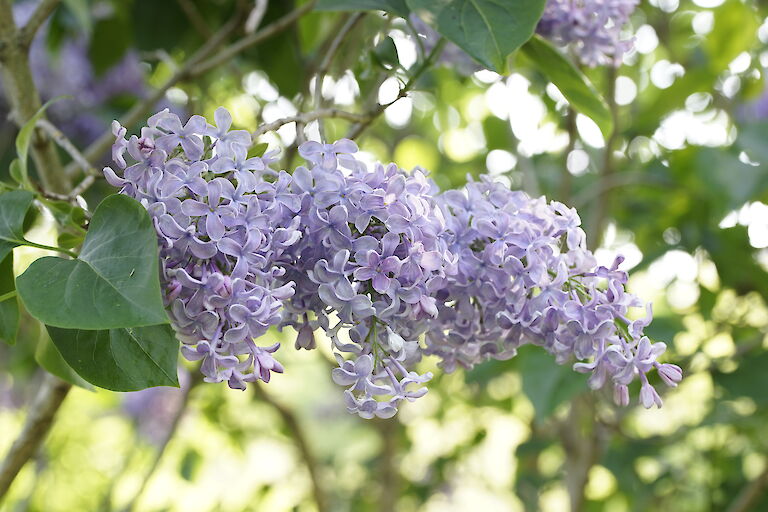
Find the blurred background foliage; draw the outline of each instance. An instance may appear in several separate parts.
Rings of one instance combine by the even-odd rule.
[[[583,378],[535,349],[523,349],[517,358],[435,378],[428,395],[387,421],[365,421],[345,413],[341,393],[330,380],[328,347],[312,353],[291,351],[295,332],[273,333],[285,346],[279,355],[288,371],[267,385],[243,393],[187,379],[181,390],[161,388],[126,394],[76,389],[65,404],[46,446],[18,478],[4,510],[399,511],[629,510],[710,511],[768,510],[768,307],[768,98],[763,77],[768,66],[768,4],[741,0],[643,0],[627,29],[636,46],[619,69],[583,68],[613,110],[615,131],[606,138],[591,119],[573,112],[557,89],[523,53],[514,58],[509,76],[476,70],[471,60],[447,53],[420,77],[411,94],[388,108],[358,139],[367,157],[427,168],[440,186],[455,186],[487,172],[535,195],[545,195],[578,208],[599,262],[608,263],[620,252],[633,272],[630,290],[654,302],[655,319],[646,332],[671,347],[666,359],[684,368],[684,383],[667,393],[662,410],[616,409],[608,396],[588,392]],[[33,45],[32,68],[44,99],[70,95],[50,108],[50,119],[83,148],[108,130],[110,121],[150,94],[231,19],[244,19],[253,3],[242,0],[65,0]],[[406,21],[374,11],[365,15],[314,10],[290,28],[204,73],[187,73],[156,106],[211,116],[219,104],[231,109],[237,126],[254,131],[261,123],[312,109],[313,78],[336,34],[356,16],[322,82],[322,105],[363,113],[395,98],[399,87],[424,61],[420,46]],[[18,431],[41,374],[36,362],[47,347],[45,335],[23,325],[16,348],[0,347],[0,452],[5,452]],[[264,142],[281,150],[286,168],[297,163],[295,124],[261,136]],[[0,125],[0,169],[7,173],[16,127],[3,121]],[[303,3],[285,0],[269,2],[262,27]],[[348,121],[326,120],[326,136],[332,140],[347,133]],[[85,198],[93,206],[111,190],[101,182]],[[30,2],[16,2],[16,13],[22,17]],[[308,124],[307,134],[317,134],[317,123]]]

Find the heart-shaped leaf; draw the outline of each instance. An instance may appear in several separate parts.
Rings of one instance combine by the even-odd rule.
[[[544,10],[545,0],[406,0],[407,5],[421,18],[432,25],[439,33],[457,45],[484,66],[499,73],[504,73],[507,66],[507,57],[531,37]]]
[[[156,325],[147,327],[104,330],[90,330],[62,329],[48,326],[48,332],[56,347],[66,362],[85,380],[99,387],[115,391],[135,391],[156,386],[171,386],[178,387],[177,368],[178,349],[179,344],[170,325]]]
[[[37,260],[16,280],[19,294],[29,313],[47,325],[71,329],[108,329],[156,325],[168,322],[162,303],[158,271],[158,256],[156,234],[148,214],[138,202],[124,195],[114,195],[105,199],[95,211],[79,257],[73,261],[55,257],[45,257]]]
[[[39,331],[37,344],[34,356],[37,363],[48,372],[72,384],[86,389],[93,390],[93,386],[86,381],[76,373],[64,359],[52,341],[44,326],[39,322],[35,322]]]
[[[15,190],[0,194],[0,260],[4,259],[13,248],[25,243],[23,231],[23,225],[26,214],[35,196],[31,192],[20,190]]]
[[[607,105],[584,74],[575,67],[573,63],[564,56],[548,42],[536,35],[522,47],[522,51],[554,85],[558,88],[575,110],[591,118],[600,128],[605,138],[609,137],[613,129],[612,115]]]

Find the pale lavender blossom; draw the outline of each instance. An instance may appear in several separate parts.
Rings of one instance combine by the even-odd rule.
[[[622,31],[640,0],[548,0],[542,17],[537,27],[538,33],[560,46],[568,46],[584,64],[592,67],[600,65],[609,65],[618,67],[621,63],[623,54],[632,48],[633,40],[622,38]]]

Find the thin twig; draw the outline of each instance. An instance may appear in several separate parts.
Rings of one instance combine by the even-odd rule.
[[[300,114],[279,119],[275,121],[261,125],[253,134],[254,139],[268,132],[274,131],[287,124],[294,123],[294,122],[304,124],[320,119],[335,118],[343,119],[354,122],[362,122],[367,119],[364,115],[349,112],[337,109],[322,109],[316,111]]]
[[[734,501],[727,510],[727,512],[746,512],[754,507],[754,506],[762,496],[768,486],[768,466],[764,471],[756,478],[747,484],[739,493]]]
[[[53,12],[59,4],[61,0],[42,0],[38,5],[26,24],[19,29],[19,42],[25,47],[29,47],[38,31]]]
[[[190,0],[177,0],[178,4],[184,12],[185,15],[198,33],[204,38],[209,38],[213,33],[195,4]]]
[[[589,479],[590,469],[601,459],[606,439],[606,434],[600,423],[596,421],[595,396],[591,394],[585,394],[574,398],[571,402],[569,415],[559,426],[560,434],[566,457],[564,466],[565,470],[566,484],[570,500],[570,512],[580,512],[584,509],[585,499],[585,489]]]
[[[378,505],[379,512],[395,512],[397,508],[397,501],[400,494],[400,476],[397,465],[399,444],[398,439],[401,427],[399,422],[395,419],[376,419],[375,424],[381,438],[382,446],[378,463],[378,470],[380,485],[380,491]]]
[[[120,124],[124,126],[130,126],[136,123],[164,97],[166,92],[178,82],[188,77],[190,70],[198,63],[209,56],[219,46],[223,43],[239,24],[239,17],[235,16],[219,30],[185,62],[182,66],[177,69],[169,79],[142,101],[134,105],[120,120]],[[84,157],[90,162],[95,162],[101,155],[107,151],[114,141],[114,137],[111,132],[106,132],[83,152]],[[73,174],[76,169],[69,165],[67,169],[68,174]]]
[[[131,126],[137,122],[156,104],[160,101],[168,90],[182,80],[194,78],[234,57],[237,53],[249,47],[275,35],[292,24],[302,15],[310,10],[316,0],[312,1],[284,16],[261,30],[222,50],[213,57],[210,56],[226,39],[236,27],[240,25],[241,18],[239,14],[235,16],[198,50],[162,85],[148,97],[136,105],[119,120],[123,126]],[[111,133],[106,133],[82,152],[89,162],[93,162],[101,156],[110,146],[114,139]]]
[[[580,209],[590,204],[601,196],[612,189],[632,185],[652,186],[661,187],[669,187],[674,185],[668,181],[638,171],[638,172],[615,173],[605,178],[600,180],[595,184],[582,190],[579,194],[574,195],[570,205],[577,209]]]
[[[194,78],[203,74],[229,60],[246,49],[263,41],[281,32],[293,24],[302,16],[312,9],[317,0],[312,0],[268,25],[254,34],[250,34],[220,51],[215,55],[199,63],[189,74],[189,78]]]
[[[161,441],[150,466],[143,478],[139,488],[126,508],[127,512],[137,510],[137,506],[144,492],[159,466],[162,459],[170,442],[177,432],[189,404],[191,393],[193,389],[202,382],[201,374],[195,374],[192,380],[183,392],[181,402],[176,410],[169,427]]]
[[[69,195],[69,198],[72,199],[76,198],[81,195],[96,182],[96,178],[101,177],[97,175],[90,174],[83,179],[72,191]]]
[[[326,512],[330,510],[327,500],[327,496],[321,482],[318,463],[311,451],[304,432],[298,420],[291,410],[282,404],[276,401],[258,383],[253,386],[256,397],[277,411],[286,427],[290,432],[297,449],[307,468],[311,482],[313,495],[318,512]]]
[[[446,42],[445,38],[441,38],[425,60],[416,70],[401,89],[395,99],[385,104],[379,104],[370,111],[366,116],[365,121],[358,123],[351,128],[345,137],[351,139],[355,139],[375,120],[390,106],[406,96],[409,91],[415,86],[418,80],[425,71],[430,68],[440,55]]]
[[[53,423],[54,418],[61,405],[71,388],[70,384],[52,375],[46,373],[42,379],[39,391],[29,410],[25,424],[19,436],[14,442],[0,467],[0,502],[6,494],[15,478],[28,460],[35,454],[45,439]]]
[[[315,77],[314,98],[314,107],[318,112],[322,107],[322,89],[324,79],[342,43],[354,27],[362,20],[366,13],[360,12],[348,16],[344,24],[332,41],[316,71]],[[318,127],[321,141],[325,142],[324,126],[322,120],[318,120]]]
[[[71,141],[67,137],[67,136],[48,120],[43,118],[37,121],[37,126],[47,133],[57,144],[69,154],[73,161],[77,163],[84,173],[90,175],[97,175],[98,173],[95,169]]]

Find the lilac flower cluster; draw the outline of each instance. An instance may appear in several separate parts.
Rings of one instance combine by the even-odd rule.
[[[301,198],[302,240],[292,248],[285,277],[296,282],[296,293],[287,306],[286,325],[293,325],[299,332],[297,348],[312,348],[315,343],[311,335],[314,328],[322,327],[332,340],[339,366],[332,374],[334,382],[348,388],[345,393],[348,410],[366,418],[393,416],[402,399],[415,400],[427,391],[422,385],[432,374],[419,375],[411,369],[421,357],[419,339],[437,313],[435,293],[444,283],[450,260],[444,241],[445,224],[433,198],[437,188],[419,168],[409,173],[393,165],[376,164],[372,170],[353,156],[358,147],[350,140],[340,140],[333,144],[306,143],[298,150],[310,165],[294,170],[291,191]],[[342,352],[351,355],[344,360]]]
[[[115,122],[112,127],[117,139],[113,149],[113,158],[123,175],[119,176],[110,168],[103,169],[108,182],[142,203],[151,215],[159,237],[162,282],[169,316],[183,346],[181,351],[189,360],[202,360],[201,370],[208,382],[227,381],[230,387],[244,389],[247,382],[258,380],[269,381],[271,372],[283,372],[283,367],[272,357],[278,346],[261,347],[253,341],[281,322],[281,304],[293,294],[293,284],[280,282],[283,271],[273,263],[301,236],[297,203],[282,199],[291,176],[270,170],[273,155],[249,156],[248,150],[252,143],[250,133],[240,130],[230,131],[231,115],[221,107],[215,114],[216,126],[209,125],[202,116],[192,116],[184,126],[177,116],[165,110],[151,117],[139,136],[125,140],[126,129]],[[135,163],[128,166],[125,152]]]
[[[575,53],[584,64],[593,67],[599,65],[608,65],[619,66],[624,53],[632,47],[632,40],[622,40],[621,32],[638,3],[638,0],[548,0],[544,13],[537,27],[537,32],[560,46],[570,46]]]
[[[333,380],[345,388],[346,409],[365,418],[393,416],[402,400],[412,401],[424,395],[431,374],[414,371],[423,354],[439,356],[443,369],[467,368],[488,359],[509,359],[522,344],[535,344],[552,353],[560,364],[576,358],[575,370],[592,374],[588,384],[596,389],[612,381],[619,404],[628,404],[628,384],[637,377],[641,382],[641,402],[647,407],[662,402],[645,375],[655,367],[664,382],[673,386],[683,377],[679,367],[656,361],[666,345],[652,342],[642,334],[651,317],[630,322],[628,308],[643,306],[639,299],[625,291],[626,273],[617,269],[620,259],[610,268],[598,266],[586,246],[578,214],[560,203],[531,198],[486,178],[443,194],[419,167],[407,173],[394,164],[369,166],[356,157],[356,143],[343,139],[331,144],[306,142],[298,150],[307,163],[290,173],[273,170],[274,153],[252,156],[250,133],[231,129],[230,113],[220,107],[215,114],[215,127],[198,115],[184,123],[166,110],[151,117],[139,136],[126,137],[126,129],[114,122],[113,156],[120,174],[105,167],[107,181],[145,206],[153,220],[160,244],[161,276],[168,312],[188,360],[200,360],[206,382],[227,382],[231,388],[244,389],[249,381],[269,381],[271,373],[284,371],[273,355],[279,345],[263,346],[255,342],[272,326],[297,330],[296,349],[316,348],[314,333],[319,327],[329,336],[339,366],[332,371]]]
[[[521,191],[512,191],[504,185],[485,178],[478,182],[469,182],[463,190],[447,191],[438,198],[447,221],[448,250],[458,256],[457,273],[447,276],[447,285],[437,293],[439,315],[427,335],[427,353],[439,356],[445,369],[451,372],[457,365],[467,368],[488,359],[506,359],[514,356],[520,345],[537,344],[553,354],[560,364],[576,358],[575,371],[592,373],[588,383],[592,389],[602,388],[609,380],[613,383],[617,404],[628,405],[628,384],[636,378],[641,380],[640,400],[644,406],[661,405],[661,400],[645,375],[655,367],[666,385],[675,386],[682,378],[682,371],[675,365],[659,363],[656,358],[667,349],[664,343],[651,343],[642,330],[652,320],[650,303],[645,319],[631,321],[626,317],[629,308],[643,306],[637,297],[624,291],[628,274],[619,270],[620,258],[609,268],[597,266],[593,254],[587,249],[578,214],[561,203],[531,198]]]

